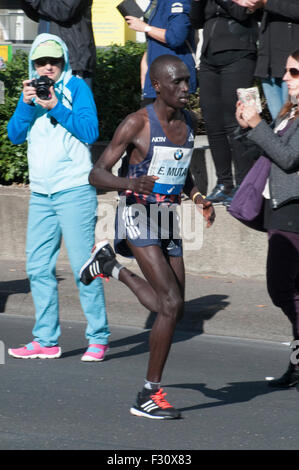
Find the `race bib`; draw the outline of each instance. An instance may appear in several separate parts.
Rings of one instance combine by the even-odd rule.
[[[184,186],[192,156],[193,148],[185,148],[183,149],[179,148],[154,146],[152,159],[148,171],[148,175],[155,176],[159,178],[155,183],[153,189],[153,193],[166,194],[179,194]]]

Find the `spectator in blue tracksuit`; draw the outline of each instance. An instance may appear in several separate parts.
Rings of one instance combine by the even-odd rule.
[[[26,247],[27,267],[35,309],[36,320],[33,331],[33,341],[24,347],[9,350],[10,355],[20,358],[55,358],[61,356],[61,349],[58,344],[60,332],[57,282],[55,274],[56,263],[63,237],[79,293],[81,305],[87,320],[86,337],[90,346],[81,360],[102,360],[108,347],[109,328],[107,322],[105,301],[101,279],[97,279],[96,285],[84,286],[79,281],[79,272],[83,262],[87,259],[94,244],[94,235],[96,219],[97,199],[95,188],[89,185],[88,176],[92,166],[89,146],[98,139],[98,125],[97,112],[91,90],[83,80],[72,75],[67,47],[58,36],[47,34],[39,34],[33,43],[29,56],[29,80],[23,81],[23,90],[15,111],[8,124],[8,135],[13,144],[20,144],[27,140],[30,187],[31,191],[29,208]],[[36,89],[30,81],[44,75],[53,81],[48,97],[39,97]]]
[[[190,74],[190,86],[189,93],[195,93],[197,86],[197,81],[195,63],[195,52],[194,31],[190,23],[189,16],[191,0],[182,0],[178,2],[173,0],[152,0],[149,5],[144,17],[145,21],[131,16],[127,16],[126,20],[130,28],[136,31],[145,32],[147,37],[147,51],[143,57],[141,64],[141,83],[143,102],[143,106],[156,99],[156,94],[152,85],[148,72],[151,64],[158,56],[169,54],[179,57],[188,67]]]

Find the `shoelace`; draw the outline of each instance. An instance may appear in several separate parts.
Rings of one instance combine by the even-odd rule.
[[[151,399],[161,408],[163,409],[168,408],[172,408],[172,407],[167,401],[164,397],[168,394],[166,393],[162,393],[163,391],[162,387],[159,391],[152,395],[151,394]]]
[[[104,279],[105,279],[106,282],[109,282],[110,278],[107,276],[103,274],[101,274],[98,276]]]

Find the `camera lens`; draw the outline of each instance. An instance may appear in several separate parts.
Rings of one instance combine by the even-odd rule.
[[[42,100],[49,100],[51,97],[49,90],[49,88],[45,85],[39,85],[36,90],[36,93],[38,97]]]

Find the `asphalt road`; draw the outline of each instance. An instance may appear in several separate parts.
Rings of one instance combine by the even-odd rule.
[[[181,450],[297,450],[299,445],[298,409],[299,395],[295,389],[283,390],[272,390],[266,383],[265,376],[277,376],[286,370],[290,349],[284,343],[250,340],[178,331],[175,336],[173,345],[164,375],[163,384],[169,402],[181,410],[183,418],[179,420],[159,421],[135,417],[128,413],[137,392],[143,384],[148,352],[148,330],[134,327],[111,327],[110,353],[103,363],[84,363],[79,360],[87,344],[84,338],[85,322],[63,321],[61,343],[64,355],[58,360],[18,360],[5,354],[5,363],[0,365],[0,450],[105,450],[115,455],[113,451],[147,451],[170,450],[176,453]],[[5,347],[16,347],[31,340],[32,318],[0,314],[0,338]]]

